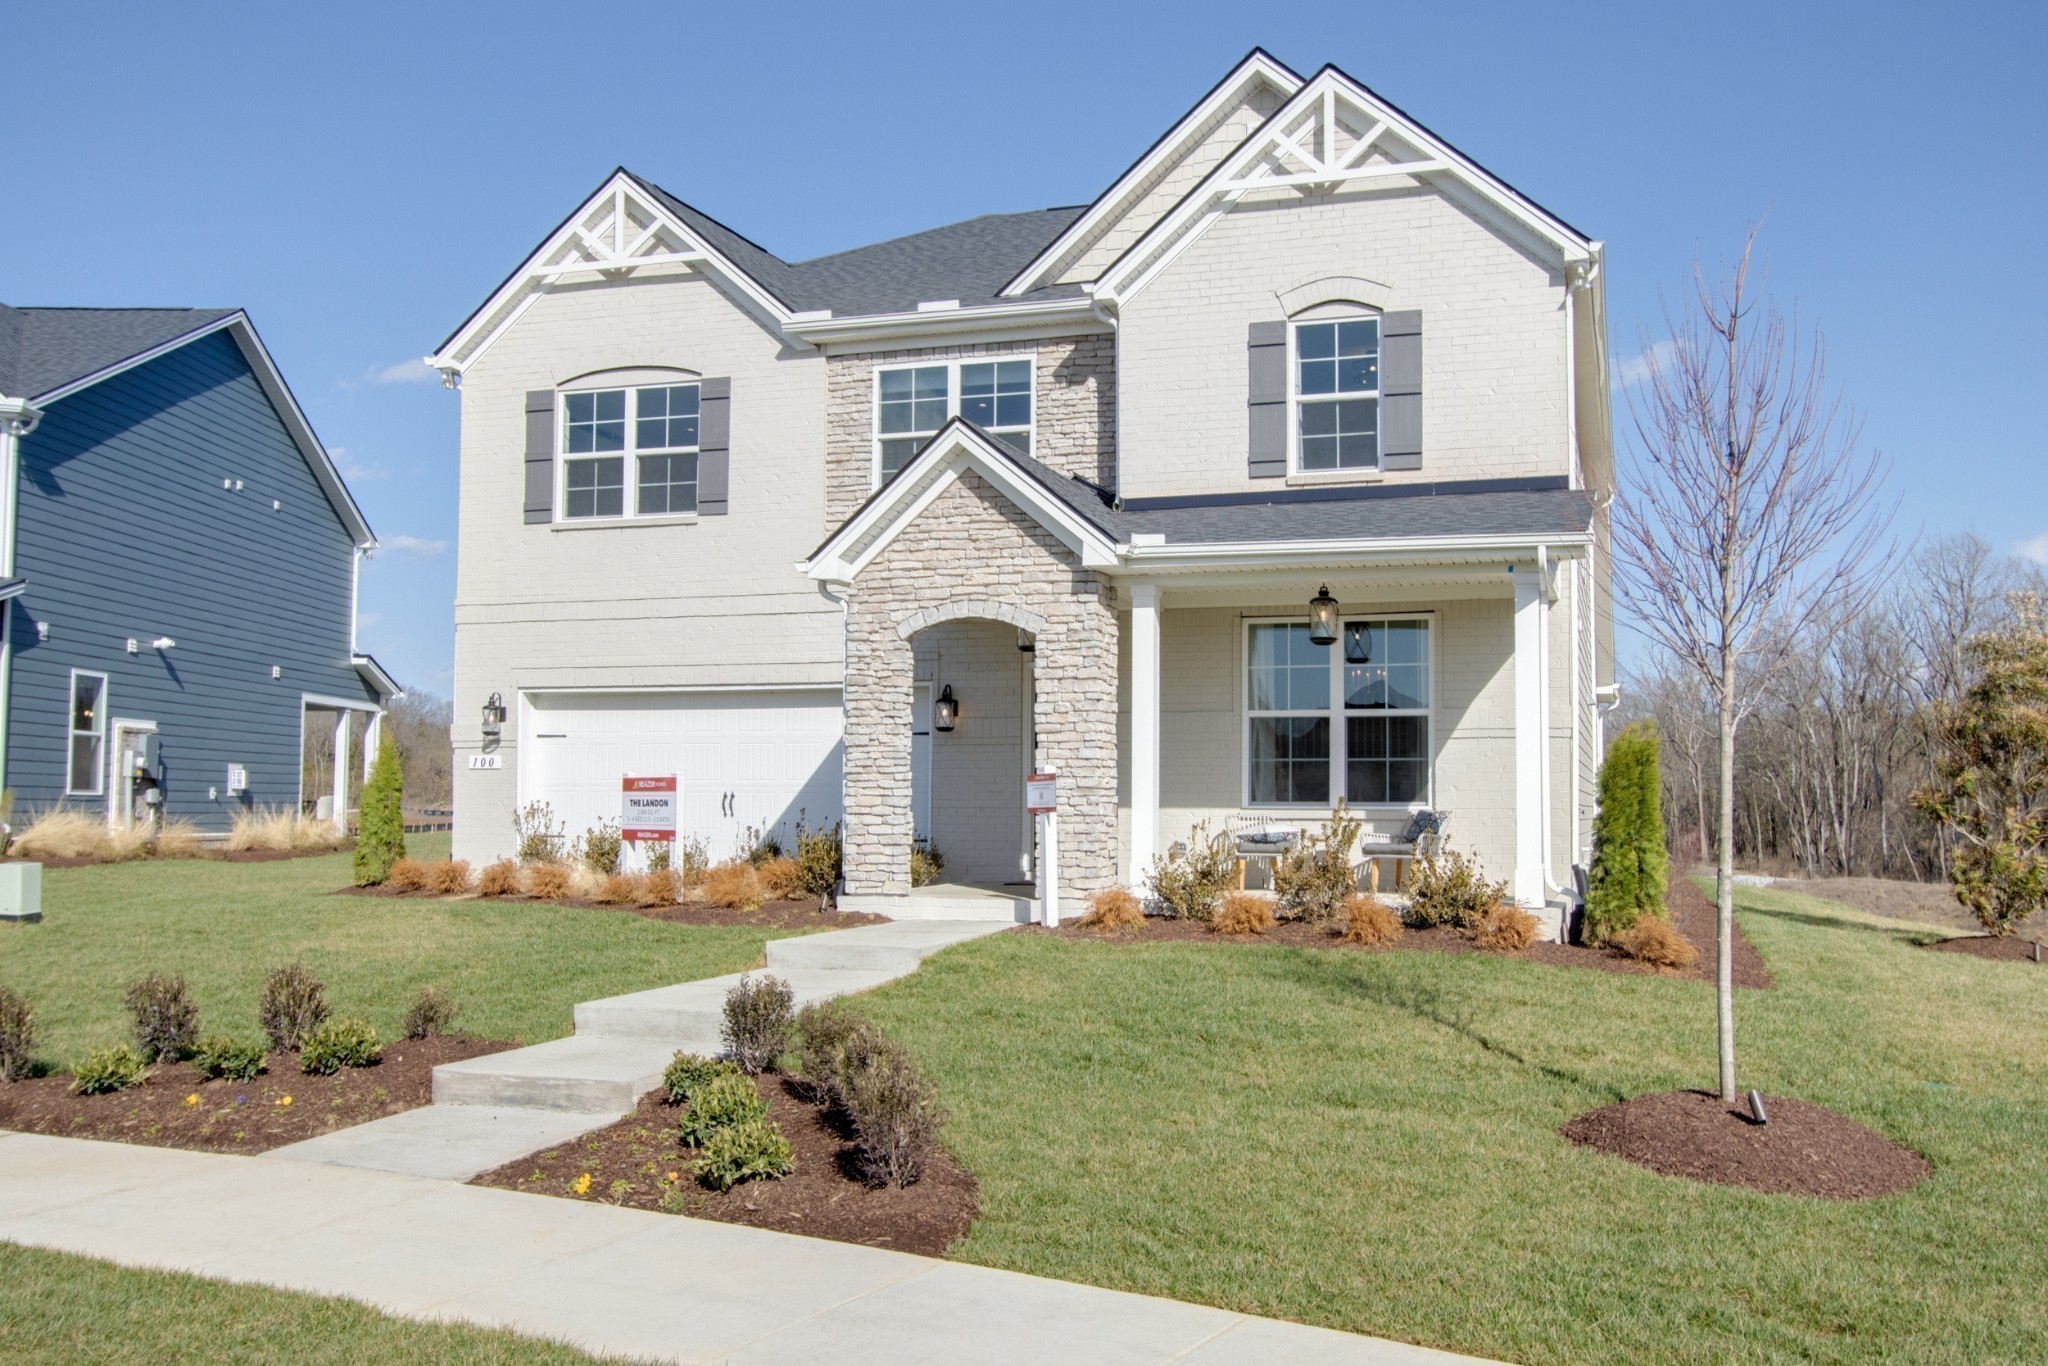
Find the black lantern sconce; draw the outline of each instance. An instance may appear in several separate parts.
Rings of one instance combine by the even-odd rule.
[[[507,710],[500,693],[493,692],[482,707],[482,734],[486,736],[500,736],[507,715]]]
[[[950,685],[945,685],[934,705],[934,729],[939,732],[952,732],[955,728],[959,712],[959,704]]]
[[[1309,637],[1313,644],[1323,646],[1333,644],[1338,638],[1340,604],[1330,593],[1325,583],[1310,603],[1311,619]]]

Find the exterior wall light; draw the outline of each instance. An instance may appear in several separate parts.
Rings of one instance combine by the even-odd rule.
[[[482,707],[482,733],[487,736],[496,736],[500,734],[507,715],[507,710],[500,693],[493,692]]]
[[[1318,595],[1310,601],[1311,620],[1309,637],[1312,643],[1321,646],[1333,644],[1338,638],[1340,603],[1330,594],[1326,584],[1320,588]]]
[[[959,704],[950,685],[945,685],[934,707],[934,730],[941,732],[953,732],[959,713]]]

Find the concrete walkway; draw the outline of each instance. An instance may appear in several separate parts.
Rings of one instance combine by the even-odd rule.
[[[384,1311],[417,1319],[459,1319],[640,1359],[697,1363],[891,1363],[1176,1363],[1180,1366],[1250,1366],[1254,1363],[1379,1366],[1471,1360],[1416,1347],[1160,1299],[762,1230],[344,1166],[202,1153],[0,1132],[0,1240],[163,1269],[354,1299]]]

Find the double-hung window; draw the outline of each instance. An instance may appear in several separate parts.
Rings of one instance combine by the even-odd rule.
[[[1430,622],[1426,616],[1346,619],[1336,646],[1313,643],[1307,622],[1250,623],[1247,656],[1247,803],[1254,805],[1331,805],[1339,797],[1354,805],[1418,806],[1430,800],[1432,728]]]
[[[105,711],[107,680],[106,675],[73,670],[70,677],[69,737],[66,790],[68,795],[97,796],[103,794],[106,768],[105,755],[106,716]]]
[[[651,516],[695,513],[697,506],[700,388],[696,383],[571,392],[562,395],[563,518],[573,520],[626,517],[631,474],[631,515]]]
[[[1343,318],[1334,320],[1296,323],[1293,328],[1296,470],[1304,474],[1377,469],[1379,462],[1378,408],[1380,331],[1378,318]]]
[[[1030,357],[984,361],[966,361],[883,368],[876,375],[876,439],[875,466],[877,486],[891,480],[950,418],[956,415],[976,424],[1023,455],[1031,453],[1034,360]]]

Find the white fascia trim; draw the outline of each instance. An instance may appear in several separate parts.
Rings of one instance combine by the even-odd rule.
[[[843,682],[643,685],[588,685],[556,684],[514,685],[520,696],[530,698],[594,694],[615,695],[642,695],[697,694],[710,695],[767,692],[843,692],[844,686]]]
[[[1189,139],[1223,109],[1240,101],[1254,84],[1263,82],[1291,97],[1304,84],[1300,77],[1260,51],[1254,51],[1109,188],[1078,218],[1000,291],[1002,297],[1017,297],[1045,283],[1041,278],[1122,212],[1128,212],[1136,190],[1150,179],[1162,166],[1187,154]]]
[[[301,692],[301,708],[311,707],[326,710],[375,713],[381,710],[379,704],[359,699],[349,699],[314,693]]]
[[[1240,181],[1257,160],[1273,150],[1289,125],[1321,103],[1328,112],[1338,97],[1366,112],[1377,124],[1373,137],[1389,131],[1425,155],[1417,175],[1447,174],[1472,188],[1511,221],[1559,253],[1566,262],[1588,258],[1592,243],[1538,208],[1475,163],[1425,131],[1333,67],[1326,67],[1221,163],[1185,199],[1128,248],[1100,275],[1093,288],[1094,296],[1111,306],[1127,302],[1248,190],[1225,188],[1228,183]],[[1361,177],[1394,176],[1393,169],[1363,168]],[[1290,183],[1283,177],[1274,181],[1276,189]]]
[[[391,675],[370,655],[355,652],[351,658],[352,665],[358,673],[377,690],[386,702],[396,700],[405,696],[405,691]]]
[[[820,346],[866,341],[884,342],[892,346],[916,347],[923,336],[957,343],[963,333],[1026,329],[1065,333],[1110,331],[1111,327],[1097,313],[1087,296],[1060,300],[984,306],[939,312],[905,312],[842,318],[799,318],[784,325],[785,333]]]
[[[1272,565],[1326,564],[1335,559],[1360,565],[1402,560],[1473,560],[1493,556],[1505,563],[1528,558],[1544,550],[1570,559],[1591,551],[1592,537],[1586,533],[1569,533],[1555,536],[1506,540],[1491,536],[1461,536],[1228,543],[1197,545],[1119,545],[1116,552],[1128,570],[1156,573],[1183,566],[1205,568]]]
[[[633,269],[639,265],[686,264],[699,271],[708,266],[785,331],[793,313],[736,264],[701,239],[645,189],[631,173],[622,170],[615,173],[534,250],[440,350],[426,357],[424,362],[448,375],[459,376],[492,346],[547,289],[549,284],[566,275]],[[582,235],[581,221],[603,200],[615,198],[621,191],[631,191],[635,200],[668,229],[693,246],[688,253],[663,253],[641,262],[565,264],[557,271],[537,271],[547,258]],[[524,297],[504,318],[492,321],[504,303],[523,292]]]

